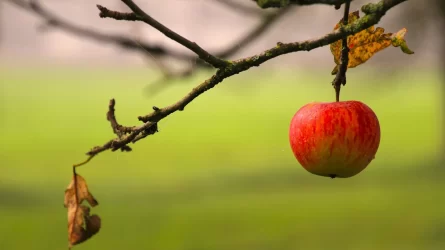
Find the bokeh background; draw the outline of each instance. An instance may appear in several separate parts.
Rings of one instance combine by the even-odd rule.
[[[105,152],[78,170],[100,203],[93,211],[101,216],[103,226],[99,234],[76,248],[83,249],[225,250],[232,249],[445,249],[445,219],[443,151],[444,88],[442,74],[444,14],[443,1],[410,1],[391,9],[378,25],[393,33],[404,27],[408,29],[406,39],[414,55],[403,54],[399,48],[390,47],[377,54],[365,64],[348,71],[348,84],[342,89],[341,100],[361,100],[370,106],[379,117],[382,133],[381,145],[375,159],[364,172],[350,179],[330,179],[309,174],[298,163],[291,152],[288,140],[288,129],[291,118],[302,105],[314,101],[334,101],[334,92],[330,84],[334,62],[328,47],[286,55],[228,79],[191,103],[183,112],[174,114],[159,123],[159,133],[135,144],[131,153]],[[192,60],[178,60],[168,57],[160,57],[139,49],[133,50],[77,32],[86,29],[94,33],[124,37],[135,42],[167,47],[177,53],[192,54],[147,25],[99,18],[95,4],[101,4],[111,9],[125,11],[126,7],[118,0],[40,0],[42,8],[72,26],[54,26],[39,15],[14,0],[2,0],[0,4],[0,212],[0,249],[67,249],[67,217],[63,202],[64,191],[71,179],[71,165],[86,159],[85,151],[114,137],[105,116],[109,99],[116,98],[118,121],[127,125],[138,124],[136,116],[148,113],[153,105],[161,107],[174,103],[194,87],[213,74],[214,70],[196,69],[191,75],[163,80],[163,70],[176,73],[187,71],[195,64]],[[167,26],[212,52],[230,47],[260,24],[264,14],[275,10],[260,11],[251,0],[233,0],[229,3],[215,0],[135,0],[143,9]],[[331,31],[343,13],[328,6],[314,5],[294,8],[278,19],[258,37],[227,58],[234,59],[255,54],[274,46],[277,41],[286,42],[315,38]],[[353,10],[372,0],[352,2]]]

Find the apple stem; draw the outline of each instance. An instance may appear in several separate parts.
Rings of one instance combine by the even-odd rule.
[[[340,84],[337,89],[337,86],[335,86],[336,98],[336,102],[339,102],[340,96],[340,87],[341,89]]]
[[[348,39],[347,41],[348,36],[345,36],[342,40],[341,62],[337,73],[335,78],[332,83],[336,93],[336,102],[339,102],[340,98],[340,92],[341,86],[346,84],[346,74],[347,68],[349,61],[349,57],[348,59],[349,54]],[[343,26],[339,29],[341,29],[348,24],[349,11],[350,7],[350,0],[345,1],[344,15],[342,20]]]

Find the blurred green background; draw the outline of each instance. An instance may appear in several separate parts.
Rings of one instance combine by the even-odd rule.
[[[181,112],[172,115],[159,123],[160,132],[133,145],[133,153],[105,152],[77,171],[87,180],[91,191],[101,204],[92,210],[101,216],[103,226],[98,234],[76,249],[226,250],[231,249],[445,249],[445,212],[442,152],[442,101],[439,70],[403,70],[385,75],[369,66],[348,71],[348,84],[342,89],[341,100],[357,99],[367,104],[376,112],[381,124],[382,138],[376,158],[365,171],[350,179],[330,179],[309,174],[298,163],[291,152],[288,140],[288,126],[293,115],[304,104],[314,101],[334,101],[330,70],[318,71],[283,70],[279,71],[256,69],[230,78],[194,101]],[[136,117],[150,112],[152,105],[162,107],[175,102],[212,73],[204,71],[185,81],[179,81],[158,95],[148,97],[143,91],[155,78],[153,73],[145,69],[124,69],[116,70],[54,67],[50,68],[3,67],[0,71],[0,166],[0,249],[67,249],[67,217],[63,202],[64,191],[71,178],[71,165],[85,159],[85,152],[94,146],[102,144],[113,137],[110,126],[105,117],[109,98],[117,98],[116,114],[119,122],[127,125],[138,124]]]

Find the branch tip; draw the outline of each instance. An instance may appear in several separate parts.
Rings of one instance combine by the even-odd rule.
[[[98,4],[96,6],[99,10],[100,11],[99,16],[102,18],[110,18],[118,20],[134,21],[138,21],[141,19],[134,13],[127,13],[115,11],[110,10],[105,7]]]
[[[216,57],[205,50],[195,43],[182,36],[170,29],[165,26],[153,18],[145,12],[132,0],[122,0],[122,2],[126,4],[133,12],[133,14],[137,16],[138,20],[142,21],[156,29],[162,33],[169,38],[177,42],[192,51],[197,55],[204,61],[216,68],[221,68],[226,66],[229,64],[224,60]]]

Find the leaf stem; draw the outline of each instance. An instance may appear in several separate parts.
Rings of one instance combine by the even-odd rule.
[[[89,162],[95,155],[90,155],[86,160],[80,163],[76,164],[73,165],[73,170],[75,175],[75,168],[76,168],[85,164]]]

